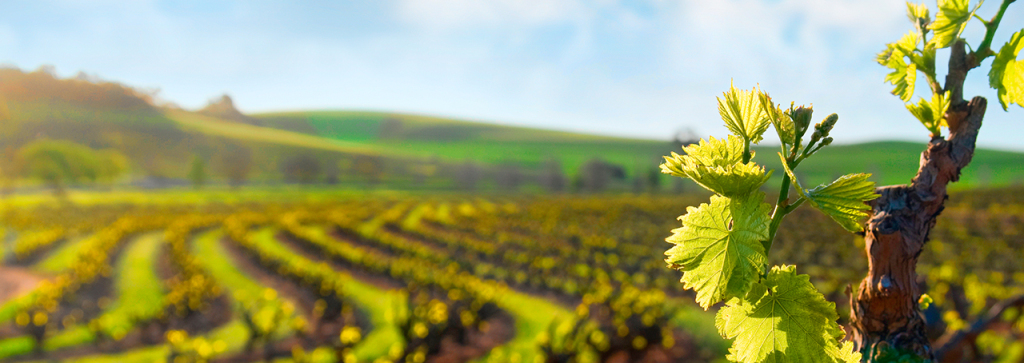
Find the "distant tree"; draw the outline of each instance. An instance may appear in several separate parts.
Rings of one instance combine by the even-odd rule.
[[[581,169],[573,177],[570,184],[571,191],[574,193],[578,193],[583,191],[585,186],[583,172]]]
[[[356,172],[355,167],[355,155],[347,155],[337,160],[336,165],[338,169],[339,173],[339,179],[344,179],[354,177]]]
[[[583,188],[590,192],[601,192],[607,189],[612,180],[625,180],[625,171],[623,167],[618,165],[612,164],[600,159],[592,159],[583,165],[580,172],[582,177]]]
[[[674,147],[673,150],[677,150],[684,146],[696,143],[698,142],[700,138],[692,128],[687,128],[678,130],[673,136],[673,140],[672,142]]]
[[[475,190],[478,182],[480,180],[482,172],[479,166],[469,160],[467,160],[458,166],[456,170],[455,180],[458,187],[463,190]]]
[[[226,150],[220,154],[221,168],[223,173],[228,179],[230,185],[236,189],[245,183],[251,170],[252,164],[252,153],[251,149],[243,145],[237,144],[228,144]]]
[[[314,156],[306,154],[301,154],[285,159],[280,166],[280,168],[285,177],[285,181],[297,182],[306,184],[311,183],[321,174],[321,165],[319,160]]]
[[[339,183],[341,170],[340,165],[340,160],[336,157],[332,157],[327,159],[327,161],[323,163],[324,167],[324,182],[329,185],[334,185]]]
[[[440,161],[436,155],[435,155],[423,162],[412,165],[411,172],[415,185],[421,185],[425,184],[427,180],[437,175],[440,165]]]
[[[660,191],[661,184],[662,178],[662,174],[658,168],[652,168],[648,170],[647,177],[647,183],[648,187],[651,192],[656,192]]]
[[[498,166],[497,170],[495,172],[495,180],[498,187],[505,192],[513,192],[518,190],[522,183],[524,178],[523,174],[519,166],[513,162],[508,162]]]
[[[195,189],[199,189],[205,185],[208,180],[209,175],[208,174],[205,160],[201,157],[196,155],[191,162],[189,172],[187,176],[192,183]]]
[[[107,180],[111,180],[122,173],[127,167],[127,158],[113,150],[106,150],[98,151],[70,141],[60,140],[39,140],[26,145],[17,152],[22,176],[40,180],[48,184],[58,196],[65,197],[67,184],[87,181],[91,182]]]
[[[16,134],[17,128],[11,116],[5,99],[0,94],[0,130],[4,130],[0,135],[0,145],[4,145],[0,150],[0,182],[3,196],[9,194],[13,189],[17,174],[16,162],[17,148],[15,142],[10,136]]]
[[[388,117],[381,121],[378,130],[378,138],[386,140],[389,139],[396,139],[400,138],[403,128],[403,122],[399,119],[392,117]]]
[[[638,194],[642,193],[645,189],[645,178],[640,176],[642,175],[638,174],[631,178],[631,186],[633,194]]]
[[[115,178],[121,175],[129,169],[129,159],[120,152],[114,149],[95,150],[98,163],[98,172],[96,181],[113,182]]]
[[[11,194],[13,192],[17,178],[17,172],[18,174],[16,163],[17,149],[14,147],[9,145],[0,150],[0,193],[4,196]]]
[[[384,160],[381,156],[364,154],[362,155],[357,155],[352,162],[353,171],[368,185],[375,185],[380,182],[384,174]]]
[[[568,184],[560,162],[556,160],[548,160],[543,163],[539,177],[538,183],[547,191],[555,193],[564,191]]]

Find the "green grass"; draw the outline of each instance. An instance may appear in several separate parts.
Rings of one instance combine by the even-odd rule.
[[[377,154],[374,150],[365,145],[284,130],[257,126],[223,120],[190,112],[175,110],[169,110],[165,113],[168,118],[180,124],[184,129],[211,135],[240,140],[251,141],[288,146],[293,146],[346,153],[365,154]]]
[[[137,238],[126,250],[119,260],[116,267],[117,271],[115,285],[117,295],[110,307],[98,318],[104,331],[109,335],[117,339],[127,334],[133,327],[132,321],[133,317],[145,320],[151,319],[159,314],[163,306],[163,300],[164,294],[162,281],[155,270],[163,241],[162,231],[149,233]]]
[[[672,307],[676,308],[675,314],[671,317],[670,324],[692,337],[696,346],[709,350],[717,357],[725,357],[732,342],[721,337],[718,333],[715,324],[715,312],[702,310],[692,300],[682,299],[672,299],[667,303]],[[725,362],[724,358],[719,361]]]
[[[623,140],[573,141],[502,141],[476,140],[441,142],[419,141],[399,141],[383,140],[375,143],[378,147],[400,151],[406,153],[417,153],[425,157],[436,156],[456,162],[471,160],[476,162],[492,164],[515,163],[526,168],[535,168],[550,160],[557,160],[568,177],[577,174],[581,166],[591,160],[597,158],[623,167],[628,175],[644,174],[659,167],[661,155],[667,155],[672,149],[668,143],[653,141]]]
[[[850,145],[834,145],[824,148],[815,155],[801,163],[796,171],[805,187],[813,187],[819,184],[829,182],[844,174],[853,173],[873,173],[872,179],[881,185],[908,184],[917,171],[921,152],[925,149],[925,145],[911,142],[885,141]],[[951,188],[963,188],[990,185],[1006,185],[1024,181],[1024,155],[1020,153],[983,149],[977,149],[970,165],[964,169],[961,180],[957,183],[951,184]],[[781,183],[782,172],[777,147],[757,147],[754,161],[777,170],[773,176],[773,186]]]
[[[268,287],[254,280],[239,269],[237,265],[228,255],[228,251],[220,242],[224,235],[222,230],[213,230],[201,234],[194,239],[194,254],[204,267],[217,282],[223,288],[233,297],[237,298],[254,297],[260,296]],[[239,336],[237,328],[223,332],[223,336],[218,337],[213,340],[224,340],[229,346],[228,352],[232,352],[231,347],[240,346],[248,339],[248,333],[243,327]],[[294,306],[298,306],[295,302],[279,294],[277,299],[281,302],[290,301]],[[278,337],[282,337],[290,327],[284,324],[280,329]],[[240,317],[236,317],[237,323],[242,324]]]
[[[34,265],[32,269],[38,272],[54,274],[59,273],[69,268],[76,261],[81,248],[93,237],[91,236],[74,238],[61,244],[57,249],[53,251],[45,258]]]
[[[89,343],[95,340],[95,335],[85,326],[78,325],[71,328],[65,329],[58,332],[45,340],[43,350],[47,352],[69,347],[77,346]],[[0,340],[0,359],[28,354],[34,350],[36,345],[34,340],[29,336],[23,335]]]
[[[131,317],[135,316],[145,319],[154,317],[161,310],[163,297],[162,284],[154,269],[161,240],[161,232],[154,232],[139,237],[132,241],[116,265],[115,299],[99,318],[108,334],[118,339],[128,333],[133,327]],[[95,334],[82,324],[61,331],[44,341],[44,351],[50,351],[90,343],[96,339]],[[34,349],[35,342],[26,336],[10,338],[0,341],[0,358],[28,354]]]
[[[13,320],[18,313],[25,307],[31,303],[33,299],[32,292],[7,301],[2,305],[0,305],[0,323],[5,323]]]
[[[165,345],[159,345],[136,349],[121,353],[106,354],[83,357],[65,360],[64,363],[118,363],[122,362],[129,363],[145,363],[164,362],[169,352],[169,348]]]
[[[223,231],[215,230],[201,234],[194,239],[195,251],[196,256],[225,289],[231,293],[254,294],[262,293],[266,287],[253,280],[240,271],[231,260],[223,246],[219,242],[223,235]],[[71,363],[140,363],[161,362],[165,360],[170,348],[167,344],[141,348],[121,353],[105,354],[78,358],[64,361]],[[236,316],[232,320],[203,336],[210,341],[222,341],[226,343],[227,347],[224,354],[228,355],[242,350],[248,337],[248,332],[240,318]]]
[[[400,331],[392,322],[390,309],[397,302],[405,303],[400,295],[384,290],[363,282],[344,273],[338,273],[344,282],[344,295],[355,303],[359,309],[367,314],[372,325],[372,330],[364,335],[364,339],[355,347],[353,352],[359,361],[371,361],[379,357],[387,356],[392,347],[403,342]],[[265,249],[285,258],[312,263],[318,263],[298,254],[283,245],[274,238],[278,230],[270,227],[259,230],[254,241]],[[311,231],[322,238],[328,238],[321,227],[309,227]]]
[[[425,158],[435,156],[453,163],[468,160],[492,164],[515,162],[528,167],[535,167],[548,160],[558,160],[569,175],[575,174],[579,166],[591,159],[598,158],[624,166],[627,170],[644,172],[657,167],[659,157],[672,150],[668,142],[621,138],[484,123],[417,115],[364,111],[312,111],[308,112],[273,113],[253,115],[273,127],[288,127],[314,133],[319,136],[365,145],[381,152],[388,152]],[[389,131],[380,127],[387,119],[398,120],[400,126]],[[293,126],[304,121],[308,127]]]
[[[541,333],[545,331],[553,320],[571,316],[571,311],[553,302],[509,289],[503,291],[497,302],[500,308],[508,312],[515,321],[515,336],[507,343],[494,349],[477,361],[484,362],[506,362],[518,358],[520,362],[532,362],[535,356],[539,353],[535,338]],[[370,311],[371,319],[375,321],[379,320],[388,321],[386,308],[391,306],[377,293],[373,295],[360,293],[361,288],[373,288],[360,283],[346,284],[346,291],[353,293],[353,297],[358,303],[363,304],[377,305],[377,311]],[[329,239],[324,233],[322,227],[308,227],[318,235]],[[379,347],[378,353],[383,353],[387,344],[373,344]],[[367,336],[368,341],[374,338]],[[393,334],[400,334],[396,330]]]
[[[372,111],[339,111],[307,111],[268,113],[251,115],[265,123],[268,127],[283,128],[341,140],[356,141],[371,141],[383,138],[406,140],[439,141],[480,140],[521,142],[526,141],[543,142],[558,141],[563,142],[625,140],[627,139],[586,134],[489,123],[423,115]]]
[[[551,301],[541,298],[509,290],[498,299],[498,305],[515,318],[515,335],[511,341],[494,349],[485,356],[476,361],[481,362],[508,362],[512,361],[525,362],[534,362],[536,356],[540,353],[536,339],[543,332],[547,330],[552,321],[570,317],[572,313],[565,308]]]
[[[200,234],[195,240],[195,248],[194,252],[197,258],[222,287],[232,296],[260,296],[268,288],[253,279],[240,270],[228,255],[228,251],[220,242],[224,235],[223,231],[215,230]]]
[[[66,363],[141,363],[164,362],[170,351],[169,345],[157,345],[130,350],[126,352],[96,355],[65,360]],[[244,347],[245,339],[248,334],[244,325],[240,320],[234,319],[228,323],[214,330],[205,336],[208,340],[217,341],[217,340],[224,341],[227,345],[226,352],[228,353],[241,351]]]

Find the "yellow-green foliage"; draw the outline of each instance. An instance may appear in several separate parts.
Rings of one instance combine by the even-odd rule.
[[[18,156],[21,163],[23,175],[41,180],[54,185],[86,181],[109,180],[115,178],[127,168],[127,159],[116,150],[95,150],[83,145],[64,140],[39,140],[26,145],[19,151]]]

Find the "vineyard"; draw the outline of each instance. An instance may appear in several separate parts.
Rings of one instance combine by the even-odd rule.
[[[3,276],[0,309],[0,360],[7,362],[50,361],[85,362],[248,362],[252,361],[345,362],[717,362],[727,354],[729,342],[718,337],[713,314],[700,308],[664,260],[666,231],[679,226],[671,217],[707,199],[703,196],[559,196],[535,197],[383,196],[338,196],[280,201],[215,203],[172,198],[166,203],[54,205],[43,203],[5,208],[3,215]],[[950,348],[975,361],[1017,362],[1024,358],[1024,318],[1020,310],[1024,273],[1019,267],[1024,254],[1024,189],[963,191],[953,194],[921,258],[919,274],[928,280],[925,315],[933,341],[947,341],[982,321],[991,326]],[[848,286],[859,282],[867,268],[862,237],[850,234],[827,217],[804,207],[784,222],[801,228],[781,228],[773,250],[780,260],[796,264],[837,308],[842,326],[849,320]],[[985,316],[994,304],[1018,305],[995,317]]]

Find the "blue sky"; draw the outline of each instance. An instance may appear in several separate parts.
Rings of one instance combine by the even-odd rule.
[[[368,109],[423,113],[511,124],[645,138],[668,139],[677,129],[692,128],[701,135],[725,135],[714,99],[733,82],[743,89],[759,84],[779,102],[813,103],[820,119],[833,111],[840,115],[836,142],[848,143],[882,139],[927,140],[927,131],[911,116],[882,80],[887,70],[873,62],[874,55],[909,29],[902,1],[875,0],[843,1],[783,0],[764,1],[466,0],[269,1],[96,1],[18,0],[5,2],[0,13],[0,62],[30,70],[49,63],[64,77],[82,71],[139,88],[160,89],[159,96],[187,108],[199,108],[209,99],[228,92],[244,112],[310,109]],[[1016,106],[1004,113],[987,85],[986,71],[975,70],[968,79],[966,94],[986,96],[990,101],[979,143],[986,147],[1023,150],[1024,109]],[[1003,20],[997,47],[1024,24],[1024,4],[1013,4]],[[982,36],[980,23],[974,21],[964,37],[976,45]],[[997,0],[989,0],[979,13],[989,18],[998,6]]]

